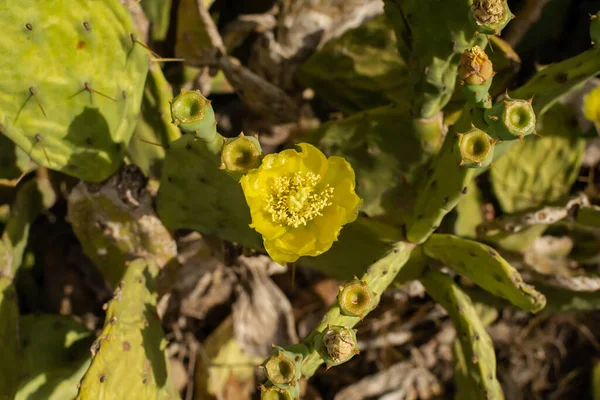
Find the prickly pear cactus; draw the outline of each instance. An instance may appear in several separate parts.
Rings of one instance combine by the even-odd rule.
[[[92,2],[59,0],[53,1],[26,0],[16,3],[5,1],[0,2],[0,20],[4,21],[0,49],[3,55],[0,66],[0,130],[39,164],[88,181],[102,181],[119,167],[132,134],[139,110],[144,82],[148,66],[147,51],[138,41],[128,10],[117,0],[96,1]]]
[[[154,64],[150,66],[146,81],[141,108],[141,114],[136,124],[134,133],[127,152],[128,158],[143,171],[148,178],[159,178],[161,174],[166,151],[170,143],[181,136],[181,131],[171,123],[169,102],[172,98],[172,90],[158,65]]]
[[[496,358],[492,341],[478,315],[469,296],[448,276],[430,268],[420,279],[429,294],[446,309],[455,326],[458,342],[455,346],[454,350],[463,364],[461,369],[464,374],[464,379],[469,379],[469,397],[464,393],[462,398],[474,399],[503,400],[504,398],[501,388],[496,376]]]
[[[92,333],[72,317],[46,314],[40,315],[28,315],[21,318],[20,323],[20,336],[23,352],[22,378],[15,400],[37,399],[58,400],[65,400],[74,399],[77,395],[77,385],[90,364],[89,348],[93,341]]]
[[[560,200],[567,195],[576,178],[582,162],[585,145],[585,140],[578,135],[578,129],[572,111],[565,106],[558,104],[549,110],[538,123],[540,137],[531,136],[522,143],[515,146],[506,154],[495,163],[490,173],[493,189],[503,210],[508,213],[512,213],[522,211]]]
[[[132,166],[127,166],[103,184],[91,184],[82,182],[73,189],[68,199],[68,216],[74,231],[81,243],[85,252],[94,262],[109,283],[115,287],[122,278],[126,262],[134,258],[152,256],[160,269],[175,262],[177,253],[174,239],[152,210],[152,198],[145,188],[146,181],[139,170]]]
[[[492,248],[477,242],[460,238],[452,235],[440,234],[433,234],[424,245],[425,254],[444,263],[491,293],[508,300],[515,305],[525,310],[535,312],[541,310],[545,305],[546,301],[545,297],[531,286],[524,283],[520,274]]]
[[[113,298],[108,304],[104,329],[91,347],[92,362],[81,382],[77,399],[82,400],[91,399],[106,400],[126,397],[130,399],[152,399],[165,400],[180,399],[178,395],[171,385],[168,374],[168,360],[165,353],[166,343],[160,320],[156,312],[156,290],[153,276],[157,274],[155,262],[138,259],[128,263],[122,282],[115,291]]]
[[[0,340],[3,344],[0,348],[0,378],[0,399],[5,400],[12,400],[16,392],[20,378],[21,358],[19,354],[19,313],[15,289],[10,279],[0,275]],[[0,243],[0,252],[3,246]]]
[[[205,142],[192,134],[186,134],[171,144],[165,159],[157,203],[158,214],[168,229],[193,229],[205,234],[218,236],[224,239],[240,243],[252,248],[262,249],[262,238],[250,228],[250,213],[239,184],[230,177],[225,170],[219,169],[221,162],[219,155],[212,152]]]

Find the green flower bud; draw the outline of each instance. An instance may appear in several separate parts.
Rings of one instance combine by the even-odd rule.
[[[298,385],[288,387],[284,389],[280,388],[269,383],[266,385],[261,385],[261,400],[299,400],[299,389]]]
[[[458,133],[457,147],[461,157],[460,165],[470,168],[477,168],[489,166],[493,159],[494,147],[496,142],[482,130],[473,127],[472,129],[464,133]]]
[[[343,314],[349,316],[357,316],[362,318],[365,314],[371,310],[373,302],[375,298],[375,294],[369,287],[366,282],[359,280],[353,280],[340,287],[340,291],[337,298],[340,309]]]

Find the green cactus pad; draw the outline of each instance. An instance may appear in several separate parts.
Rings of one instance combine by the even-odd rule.
[[[312,134],[310,141],[330,157],[334,155],[343,157],[356,168],[357,194],[364,200],[362,210],[372,217],[384,217],[387,221],[391,220],[400,224],[409,218],[414,198],[415,186],[423,167],[440,148],[444,129],[441,114],[429,120],[412,120],[407,106],[381,107],[353,115],[341,121],[331,121],[324,124]]]
[[[74,399],[77,395],[77,385],[90,364],[89,348],[93,341],[92,333],[72,317],[46,314],[40,315],[28,315],[21,318],[20,333],[23,352],[23,370],[21,383],[15,400],[29,400],[33,399],[46,400],[67,400]]]
[[[19,352],[20,348],[19,339],[19,314],[16,291],[10,279],[0,274],[0,343],[3,343],[0,347],[0,387],[0,400],[13,400],[16,392],[20,378],[21,361],[22,357]],[[2,250],[2,244],[0,244],[0,253]]]
[[[151,37],[153,41],[165,41],[168,32],[170,20],[170,14],[172,7],[172,0],[144,0],[140,3],[145,15],[149,20],[151,24]]]
[[[5,185],[12,186],[16,184],[16,180],[21,177],[23,173],[33,170],[37,166],[30,159],[25,151],[18,147],[9,139],[0,132],[0,185]]]
[[[533,107],[538,118],[543,114],[557,101],[564,95],[578,89],[587,81],[600,73],[600,49],[592,49],[566,60],[544,67],[538,72],[526,83],[515,91],[511,93],[511,97],[523,99],[527,99],[535,96],[533,100]]]
[[[459,344],[455,347],[455,354],[458,358],[457,362],[462,364],[463,379],[470,380],[469,391],[472,397],[459,397],[467,399],[476,399],[503,400],[502,390],[496,376],[496,360],[493,343],[477,313],[475,308],[469,296],[448,276],[430,268],[420,279],[429,295],[446,309],[455,326]]]
[[[367,23],[348,31],[338,38],[329,41],[303,64],[299,72],[299,79],[302,84],[313,89],[316,94],[338,109],[346,113],[351,113],[395,103],[408,104],[410,86],[407,66],[398,53],[394,33],[388,21],[383,17],[377,17]]]
[[[192,229],[208,235],[216,235],[223,239],[240,243],[248,247],[258,249],[262,248],[262,237],[249,227],[251,220],[249,209],[244,198],[241,186],[224,171],[219,169],[220,163],[219,154],[212,151],[203,140],[191,134],[187,134],[171,144],[166,156],[157,201],[157,213],[168,229]]]
[[[412,82],[414,86],[413,105],[415,117],[431,118],[449,102],[455,87],[459,58],[463,51],[476,45],[484,48],[487,42],[485,35],[475,35],[467,16],[470,11],[472,0],[423,1],[419,0],[385,0],[385,12],[392,22],[398,38],[400,50],[406,60],[410,60],[409,68]],[[410,19],[405,17],[410,14]]]
[[[596,229],[600,229],[600,207],[596,206],[592,206],[588,207],[583,207],[578,210],[576,218],[577,223],[584,226]]]
[[[172,90],[158,65],[152,63],[146,81],[141,108],[141,114],[136,125],[132,140],[130,142],[127,153],[129,159],[142,170],[147,177],[160,178],[166,151],[170,143],[181,136],[181,131],[171,123],[169,102],[172,98]]]
[[[454,149],[459,139],[455,132],[451,131],[448,135],[438,157],[434,162],[433,168],[429,170],[425,185],[421,186],[416,200],[412,220],[406,225],[407,239],[413,243],[423,243],[429,235],[437,229],[445,215],[453,209],[468,191],[467,185],[471,181],[474,169],[461,166],[462,159],[460,153]]]
[[[568,195],[570,188],[576,180],[582,161],[585,145],[585,140],[579,136],[577,130],[572,123],[574,116],[572,111],[566,106],[558,104],[540,118],[538,125],[540,138],[530,136],[522,143],[518,143],[496,162],[490,172],[490,177],[493,190],[503,210],[508,213],[513,213],[539,207],[543,205],[557,201]]]
[[[20,186],[14,203],[11,207],[11,215],[8,220],[1,238],[2,245],[0,245],[0,276],[3,275],[10,277],[14,277],[23,260],[23,256],[28,242],[30,227],[37,217],[46,209],[51,207],[56,200],[56,195],[51,186],[50,182],[45,179],[40,178],[31,180],[26,182]]]
[[[165,352],[166,342],[159,317],[156,311],[156,291],[155,284],[151,276],[155,274],[156,267],[152,261],[138,259],[128,263],[123,280],[115,292],[113,298],[108,305],[104,328],[92,346],[92,363],[82,379],[77,399],[90,399],[105,400],[125,397],[129,399],[152,399],[163,400],[179,399],[178,395],[171,385],[168,375],[168,359]]]
[[[495,142],[492,138],[483,131],[477,128],[473,128],[464,133],[458,133],[458,139],[456,142],[456,151],[461,155],[461,165],[462,165],[468,168],[479,168],[489,166],[492,161],[494,152]]]
[[[135,41],[134,27],[127,9],[117,0],[86,2],[26,0],[0,7],[0,20],[4,21],[0,50],[3,55],[0,64],[0,124],[4,133],[39,164],[85,180],[98,182],[105,179],[119,167],[132,134],[139,110],[147,68],[147,50]]]
[[[518,271],[499,255],[496,250],[478,242],[460,238],[454,235],[440,234],[433,234],[424,245],[425,254],[434,259],[441,261],[485,290],[509,301],[516,306],[528,311],[536,312],[542,309],[546,303],[545,297],[531,286],[524,283]]]
[[[68,199],[68,218],[85,252],[96,265],[109,283],[115,287],[122,278],[126,261],[139,257],[153,256],[160,269],[175,261],[177,253],[175,240],[154,213],[151,196],[144,188],[145,180],[139,171],[134,166],[127,166],[109,180],[101,184],[89,184],[82,182],[73,189]]]

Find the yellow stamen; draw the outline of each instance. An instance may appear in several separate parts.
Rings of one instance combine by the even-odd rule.
[[[289,226],[296,228],[307,223],[314,218],[322,215],[322,210],[326,207],[332,204],[330,201],[334,189],[327,185],[324,189],[319,192],[315,192],[315,187],[320,180],[320,176],[311,172],[304,174],[300,173],[276,178],[273,185],[272,194],[268,198],[266,202],[265,210],[271,214],[273,222],[280,225]]]

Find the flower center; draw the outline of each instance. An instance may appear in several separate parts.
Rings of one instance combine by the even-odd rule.
[[[327,185],[324,189],[319,192],[315,192],[315,187],[320,179],[319,175],[310,172],[305,174],[297,173],[289,176],[277,177],[274,183],[272,193],[267,199],[266,203],[265,210],[271,214],[273,222],[281,225],[290,226],[296,228],[307,223],[314,218],[321,215],[324,208],[332,204],[330,201],[334,189]]]

